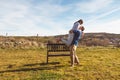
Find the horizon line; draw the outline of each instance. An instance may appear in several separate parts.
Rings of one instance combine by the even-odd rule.
[[[18,37],[16,36],[21,37],[36,37],[34,36],[38,37],[36,36],[41,37],[54,36],[66,35],[68,34],[62,34],[50,35],[43,35],[45,36],[37,34],[35,35],[10,35],[6,34],[8,35],[0,35],[1,38],[1,36],[4,37],[11,37],[15,36]],[[92,34],[90,33],[94,34],[96,33],[99,34],[120,34],[120,33],[115,33],[103,32],[85,32],[85,34],[90,34],[88,33]]]

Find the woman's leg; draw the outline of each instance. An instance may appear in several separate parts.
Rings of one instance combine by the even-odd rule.
[[[69,45],[68,41],[62,38],[61,41],[68,46],[69,46]]]
[[[74,33],[69,33],[68,36],[67,40],[68,42],[67,41],[68,45],[71,45],[72,41],[73,41]]]

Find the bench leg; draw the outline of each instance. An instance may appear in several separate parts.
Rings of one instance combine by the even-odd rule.
[[[47,58],[46,62],[48,65],[48,51],[47,54]]]
[[[48,63],[48,55],[47,57],[47,65]]]

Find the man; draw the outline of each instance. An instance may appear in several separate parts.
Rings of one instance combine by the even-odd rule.
[[[70,30],[70,33],[74,33],[74,36],[72,42],[70,46],[70,55],[71,61],[71,65],[73,68],[75,63],[79,64],[79,60],[76,54],[76,49],[78,45],[78,43],[82,36],[83,38],[84,34],[83,32],[85,28],[82,26],[78,29],[80,30]]]

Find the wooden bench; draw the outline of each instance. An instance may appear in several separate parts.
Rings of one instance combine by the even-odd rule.
[[[47,64],[48,62],[48,58],[50,57],[63,56],[70,56],[70,51],[69,47],[64,44],[54,44],[56,43],[52,44],[54,43],[50,43],[48,44],[47,45]],[[61,53],[60,54],[60,52],[61,52]],[[58,55],[58,53],[59,53],[59,54]]]

